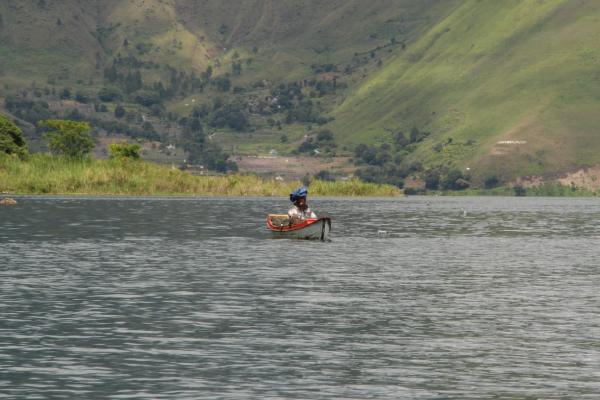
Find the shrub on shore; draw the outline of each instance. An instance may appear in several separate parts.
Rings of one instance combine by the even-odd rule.
[[[120,143],[114,143],[109,145],[109,153],[111,159],[125,159],[140,160],[140,145],[136,144]]]
[[[26,142],[22,135],[22,131],[11,121],[6,117],[0,114],[0,152],[7,154],[14,154],[23,159],[27,156],[28,150]]]
[[[66,120],[47,120],[41,122],[40,125],[51,130],[45,136],[49,147],[53,154],[74,158],[82,158],[88,155],[95,146],[94,141],[90,133],[91,127],[89,123]]]

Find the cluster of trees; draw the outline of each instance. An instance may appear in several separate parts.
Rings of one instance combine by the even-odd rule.
[[[393,133],[393,144],[385,143],[379,146],[361,144],[355,147],[354,157],[355,163],[360,166],[357,171],[357,176],[363,180],[369,182],[391,184],[402,188],[404,185],[404,179],[408,176],[422,171],[423,167],[419,162],[409,161],[407,156],[415,150],[418,144],[424,140],[430,133],[423,131],[414,126],[408,135],[401,131]]]
[[[319,125],[323,125],[331,120],[329,118],[322,115],[322,110],[319,103],[315,103],[309,99],[295,103],[295,105],[286,111],[285,121],[288,125],[294,122],[307,123],[314,123]]]
[[[169,86],[164,92],[164,96],[168,98],[176,96],[185,96],[196,91],[203,91],[205,87],[210,81],[210,77],[212,76],[212,72],[208,73],[208,71],[212,71],[211,66],[207,67],[207,71],[199,76],[193,71],[190,73],[180,70],[178,70],[170,66],[165,66],[165,70],[168,75],[168,80]]]
[[[169,65],[162,66],[162,73],[165,79],[151,84],[145,84],[141,69],[160,69],[161,67],[155,63],[142,61],[133,56],[124,57],[118,55],[113,61],[110,67],[104,68],[104,80],[114,87],[118,87],[124,93],[131,94],[143,89],[147,92],[155,92],[151,95],[162,101],[176,97],[184,97],[196,92],[202,92],[208,85],[218,92],[230,92],[232,88],[232,82],[229,74],[213,77],[213,66],[208,66],[204,72],[198,74],[194,71],[189,73],[175,68]],[[242,61],[233,61],[232,66],[232,75],[239,76],[242,72]]]
[[[49,108],[48,103],[42,100],[34,100],[10,95],[5,98],[5,108],[18,118],[34,124],[38,121],[50,118],[53,115]]]
[[[116,84],[124,91],[129,94],[141,89],[143,86],[143,82],[141,73],[139,69],[129,69],[125,72],[121,72],[121,69],[117,67],[116,62],[113,62],[112,67],[105,69],[104,74],[105,79],[112,84]]]
[[[115,110],[116,121],[81,113],[78,109],[65,110],[64,115],[68,120],[50,120],[55,114],[51,112],[46,102],[9,96],[6,100],[6,107],[17,116],[35,125],[38,131],[46,140],[51,151],[56,154],[62,154],[71,157],[80,157],[89,153],[94,146],[94,141],[91,135],[92,127],[111,133],[127,134],[129,137],[160,141],[161,137],[150,121],[142,121],[141,126],[129,124],[119,120],[126,115],[125,109],[119,105]],[[185,149],[189,154],[189,162],[196,164],[202,164],[205,168],[220,171],[237,170],[235,163],[228,161],[229,156],[218,145],[206,142],[203,125],[214,127],[227,127],[242,131],[249,123],[242,105],[238,103],[224,103],[217,99],[211,108],[197,107],[189,118],[183,118],[179,120],[182,130],[182,140]],[[11,138],[7,134],[2,138],[7,142],[20,144],[20,140],[12,138],[20,130],[15,127],[15,132],[11,131]],[[14,153],[13,146],[1,144],[5,152]],[[3,117],[2,123],[14,125],[7,119]],[[107,91],[104,95],[114,95]]]
[[[108,85],[98,93],[98,97],[105,101],[123,100],[123,94],[130,95],[130,100],[147,107],[161,103],[176,96],[184,96],[197,91],[203,91],[206,85],[211,83],[212,67],[208,67],[206,71],[199,76],[194,72],[188,73],[168,65],[163,66],[162,74],[166,75],[165,79],[166,85],[159,81],[149,84],[145,84],[141,69],[160,69],[158,65],[151,62],[143,62],[133,56],[125,57],[117,56],[110,67],[104,69],[104,78]],[[220,77],[213,85],[220,91],[229,91],[231,84],[230,80],[222,81]]]
[[[125,134],[130,137],[156,141],[161,141],[162,137],[149,120],[142,118],[141,114],[129,112],[121,105],[117,105],[114,111],[115,119],[110,119],[93,113],[83,112],[77,108],[67,109],[59,113],[52,111],[46,101],[18,96],[7,96],[5,103],[6,108],[16,116],[36,126],[36,131],[41,135],[51,128],[46,125],[38,123],[62,115],[67,119],[75,122],[88,124],[96,130],[103,130],[109,133]],[[194,163],[203,164],[206,168],[221,171],[236,169],[236,164],[227,161],[229,156],[215,144],[209,144],[205,142],[203,133],[204,127],[217,128],[227,128],[239,131],[247,129],[250,125],[246,106],[240,101],[225,102],[220,99],[216,99],[211,106],[201,106],[195,108],[190,118],[179,118],[176,114],[159,112],[160,117],[166,117],[168,121],[180,121],[182,135],[190,142],[188,132],[199,132],[203,134],[195,141],[198,146],[188,145],[186,150],[190,150],[190,160]],[[119,86],[107,85],[98,92],[98,101],[116,102],[124,99],[128,96]],[[138,103],[150,106],[156,102],[145,98],[146,94],[145,90],[139,90],[128,97],[136,95]],[[99,113],[109,111],[104,103],[94,103],[94,110]],[[51,136],[45,136],[49,141]]]
[[[120,134],[124,134],[132,138],[147,139],[145,140],[159,141],[162,139],[160,134],[155,129],[153,125],[148,121],[142,123],[141,127],[114,120],[107,120],[94,117],[87,118],[94,127],[104,130],[109,133]]]
[[[399,131],[393,134],[393,145],[386,143],[379,146],[360,144],[355,149],[355,161],[358,165],[363,164],[374,166],[382,166],[390,162],[399,164],[405,156],[411,153],[416,149],[416,145],[429,136],[429,132],[421,131],[417,127],[413,127],[408,135],[401,131]]]
[[[180,140],[180,144],[188,154],[188,163],[196,165],[202,165],[203,167],[221,172],[232,171],[237,171],[237,164],[229,160],[229,155],[222,148],[215,144],[208,141],[204,132],[202,117],[209,114],[204,114],[202,108],[192,113],[191,117],[180,119],[179,123],[183,131]]]
[[[400,188],[404,188],[404,179],[410,175],[422,171],[422,165],[418,162],[403,162],[399,164],[389,163],[382,166],[374,167],[376,166],[369,166],[358,169],[356,175],[362,180],[369,182],[394,185]]]
[[[225,93],[233,92],[237,100],[224,102],[215,101],[211,109],[205,110],[200,118],[205,126],[220,129],[225,128],[239,131],[252,130],[249,113],[254,112],[267,116],[277,114],[283,114],[277,123],[281,130],[281,123],[302,123],[323,125],[332,119],[326,117],[321,103],[310,99],[328,95],[346,86],[335,79],[329,80],[305,80],[300,82],[282,83],[271,89],[264,101],[254,102],[239,96],[247,91],[245,87],[234,86],[230,77],[242,74],[242,61],[234,55],[231,73],[214,77],[212,67],[208,66],[205,71],[199,74],[180,71],[170,66],[163,66],[162,74],[169,77],[151,85],[146,84],[140,71],[144,69],[160,69],[161,67],[151,62],[145,62],[134,56],[123,57],[119,54],[103,72],[107,85],[98,92],[97,97],[102,102],[133,102],[150,109],[153,115],[163,117],[165,112],[162,102],[177,96],[182,97],[209,87],[218,92]],[[312,65],[314,72],[333,72],[338,70],[334,64]],[[114,117],[121,118],[124,114],[117,109]],[[101,111],[102,105],[95,108]],[[246,60],[246,65],[252,61]],[[309,95],[304,94],[309,90]]]
[[[334,137],[332,132],[328,129],[324,129],[319,132],[314,138],[310,137],[308,138],[300,144],[296,151],[298,153],[305,153],[314,154],[315,150],[317,150],[326,154],[332,154],[337,146],[334,141]]]
[[[329,63],[326,64],[312,64],[311,67],[312,71],[317,74],[322,73],[337,72],[338,68],[335,64]]]
[[[100,101],[105,102],[112,102],[119,101],[123,99],[123,94],[119,87],[109,85],[100,89],[97,96]]]
[[[298,82],[286,83],[282,83],[271,89],[270,97],[278,99],[273,104],[272,112],[277,112],[280,108],[288,109],[293,107],[295,102],[300,102],[306,97],[303,91],[306,87],[309,93],[308,97],[313,98],[323,97],[330,94],[334,94],[336,90],[346,88],[347,84],[342,82],[338,82],[336,78],[330,80],[324,79],[320,80],[312,79],[308,79]]]
[[[91,127],[87,122],[83,122],[66,120],[46,120],[39,123],[46,132],[44,136],[48,144],[49,149],[54,154],[74,158],[82,158],[88,155],[95,146],[94,141],[90,133]],[[15,155],[25,160],[29,154],[27,144],[20,129],[10,120],[6,117],[0,114],[0,152]]]
[[[324,110],[320,102],[312,100],[310,97],[318,97],[330,93],[333,87],[333,83],[326,81],[308,81],[304,82],[283,83],[270,90],[270,94],[265,101],[258,105],[254,111],[260,114],[267,116],[277,114],[285,114],[283,121],[288,124],[296,122],[322,125],[332,120],[324,115]],[[314,84],[315,90],[311,89],[311,96],[306,96],[303,91],[304,84],[309,85]]]
[[[247,109],[245,104],[239,100],[235,99],[230,101],[225,101],[218,97],[213,99],[212,104],[202,104],[194,107],[189,117],[184,117],[179,119],[179,125],[186,130],[191,124],[195,127],[202,129],[203,125],[212,128],[228,128],[237,131],[242,131],[248,129],[250,125]]]
[[[222,92],[229,92],[231,88],[231,80],[226,76],[220,76],[210,81],[211,86],[214,87],[217,91]]]
[[[435,168],[424,173],[425,187],[428,190],[462,190],[466,189],[470,186],[469,177],[460,170],[456,168]]]
[[[325,80],[315,81],[314,85],[310,86],[315,89],[310,91],[310,97],[321,97],[332,94],[335,94],[338,89],[345,89],[348,85],[345,83],[338,82],[336,78],[330,80]],[[311,82],[309,80],[309,85]]]
[[[383,166],[391,162],[399,163],[402,159],[402,154],[398,153],[394,154],[392,146],[386,143],[379,146],[361,144],[356,146],[354,154],[355,158],[355,163],[359,165],[365,164],[371,166]]]
[[[270,99],[273,99],[269,102],[271,113],[277,113],[283,110],[288,110],[294,107],[294,103],[302,101],[304,97],[301,84],[297,82],[291,83],[283,83],[271,89],[270,94]]]
[[[38,122],[40,126],[45,132],[44,137],[52,154],[77,159],[82,159],[88,156],[96,145],[91,134],[91,125],[86,122],[67,120],[50,119]],[[21,130],[9,119],[5,116],[0,114],[0,152],[24,159],[28,157],[28,147]],[[140,159],[140,146],[136,144],[119,143],[110,145],[109,150],[112,159]]]
[[[113,120],[107,120],[82,113],[76,108],[64,110],[64,117],[71,120],[91,122],[93,126],[107,131],[113,133],[123,133],[136,138],[145,138],[151,140],[160,140],[160,136],[154,129],[150,123],[144,123],[140,122],[141,126],[132,125]],[[58,116],[57,112],[52,112],[47,101],[10,95],[5,98],[5,107],[9,111],[16,117],[35,125],[40,121],[50,119]],[[117,100],[121,98],[122,94],[118,88],[110,87],[106,87],[100,91],[98,97],[102,100]],[[125,109],[120,105],[115,108],[115,117],[119,119],[124,117],[126,113]],[[107,112],[108,108],[103,103],[94,103],[94,110],[97,112]]]
[[[240,101],[236,100],[228,102],[224,102],[219,99],[215,99],[211,112],[206,115],[209,126],[215,128],[222,128],[227,127],[236,131],[242,131],[248,128],[250,125],[245,105]]]

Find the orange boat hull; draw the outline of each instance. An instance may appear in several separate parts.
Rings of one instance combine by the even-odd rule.
[[[314,240],[329,240],[331,228],[331,219],[328,217],[306,219],[299,223],[293,224],[284,221],[281,215],[269,215],[267,218],[267,227],[276,237],[297,239]]]

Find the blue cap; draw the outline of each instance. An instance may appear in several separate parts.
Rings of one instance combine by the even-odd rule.
[[[290,194],[290,201],[293,202],[297,201],[300,198],[306,198],[308,193],[308,191],[306,187],[302,187],[295,190],[295,191]]]

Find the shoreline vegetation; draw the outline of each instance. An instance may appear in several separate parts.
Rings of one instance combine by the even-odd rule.
[[[139,144],[114,143],[109,146],[110,159],[95,159],[90,154],[95,144],[89,132],[91,128],[88,123],[68,120],[42,120],[38,126],[49,130],[44,135],[52,154],[29,154],[28,147],[19,128],[4,116],[0,115],[0,194],[33,195],[115,195],[138,196],[285,196],[299,186],[306,182],[271,179],[254,175],[233,173],[226,175],[196,175],[176,168],[141,160]],[[364,182],[360,177],[342,181],[321,180],[317,179],[311,182],[311,194],[315,196],[361,196],[386,197],[417,194],[451,196],[532,196],[587,197],[599,196],[600,192],[576,187],[573,182],[569,187],[556,182],[548,182],[535,186],[525,187],[521,184],[511,187],[500,186],[486,189],[470,188],[460,171],[454,170],[444,177],[445,183],[440,186],[440,176],[435,176],[436,188],[442,187],[447,190],[426,190],[429,185],[426,179],[425,189],[409,188],[402,190],[397,185]],[[497,178],[493,183],[499,183]]]
[[[167,166],[138,160],[126,159],[95,159],[89,158],[79,159],[52,156],[47,154],[31,154],[24,161],[17,157],[0,153],[0,193],[15,195],[90,195],[173,196],[286,196],[297,187],[303,184],[299,181],[280,181],[249,175],[199,176]],[[395,186],[366,183],[356,179],[345,181],[329,181],[315,180],[310,185],[310,196],[364,196],[381,197],[402,196],[402,191]]]
[[[13,195],[100,195],[133,196],[260,196],[268,197],[285,196],[303,183],[298,180],[282,181],[251,175],[236,174],[226,175],[196,175],[164,165],[145,161],[128,159],[104,159],[59,157],[41,153],[30,154],[24,161],[13,155],[0,153],[0,196]],[[432,196],[515,196],[538,197],[598,197],[600,192],[554,183],[547,183],[539,186],[517,189],[513,187],[499,187],[492,189],[474,188],[458,191],[431,191],[415,193],[419,195]],[[311,196],[386,197],[403,196],[405,192],[392,185],[366,183],[356,178],[346,181],[335,181],[313,180],[310,185]]]
[[[0,195],[101,195],[134,196],[260,196],[268,197],[285,196],[304,183],[298,180],[284,181],[243,174],[219,175],[196,175],[164,165],[145,161],[125,158],[121,159],[104,159],[59,157],[41,153],[31,154],[24,160],[9,154],[0,153]],[[492,189],[469,189],[458,191],[431,191],[415,193],[419,195],[432,196],[515,196],[538,197],[598,197],[600,192],[554,183],[547,183],[539,186],[523,188],[517,190],[513,187],[499,187]],[[392,185],[366,183],[356,178],[346,181],[335,181],[313,180],[310,185],[310,196],[386,197],[403,196],[405,192]]]
[[[600,196],[600,192],[571,186],[562,185],[559,183],[549,182],[538,186],[528,187],[508,187],[504,186],[491,189],[472,189],[460,190],[434,191],[421,193],[426,196],[444,196],[467,197],[483,196],[492,197],[596,197]]]
[[[516,187],[499,187],[491,189],[479,188],[475,188],[458,191],[438,191],[427,193],[425,195],[452,196],[460,197],[477,196],[503,197],[501,196],[516,197],[596,197],[600,196],[600,192],[578,187],[564,185],[554,182],[548,182],[537,186],[527,187],[518,186]]]

